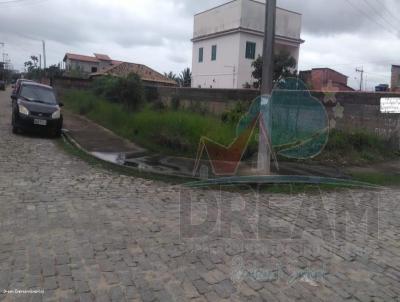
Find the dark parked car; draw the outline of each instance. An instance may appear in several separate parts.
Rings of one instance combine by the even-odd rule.
[[[18,91],[20,88],[22,83],[27,82],[35,83],[31,80],[23,79],[18,79],[14,85],[12,85],[13,91],[12,89],[12,94],[16,94],[20,91]]]
[[[6,85],[5,81],[1,80],[0,81],[0,90],[4,90],[3,91],[6,89]]]
[[[52,87],[32,82],[25,82],[20,84],[18,92],[12,95],[12,128],[14,133],[17,133],[21,130],[28,131],[41,130],[45,130],[56,136],[60,136],[63,122],[61,111],[62,104],[58,102]]]

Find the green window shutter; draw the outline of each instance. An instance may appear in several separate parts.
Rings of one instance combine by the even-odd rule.
[[[199,48],[199,54],[198,61],[199,63],[203,62],[203,48]]]
[[[213,45],[212,47],[211,60],[214,61],[216,60],[217,56],[217,45]]]
[[[256,43],[252,42],[246,42],[246,51],[245,55],[246,59],[255,59],[256,47]]]

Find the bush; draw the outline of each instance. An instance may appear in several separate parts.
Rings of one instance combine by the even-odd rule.
[[[237,102],[233,108],[223,113],[221,117],[221,120],[225,123],[235,124],[239,122],[242,117],[246,114],[249,109],[249,105],[243,102],[239,101],[240,102]]]
[[[110,76],[105,76],[98,78],[93,82],[92,87],[93,92],[97,95],[105,98],[110,101],[115,102],[121,103],[126,107],[132,110],[136,110],[143,104],[145,97],[145,93],[143,85],[141,80],[139,76],[135,73],[131,73],[125,78],[121,78]]]
[[[150,107],[152,110],[157,111],[162,111],[166,109],[166,107],[162,101],[158,100],[154,102],[153,102]]]
[[[146,86],[144,87],[145,93],[145,98],[147,102],[157,102],[159,99],[159,93],[157,87],[153,86]]]
[[[171,98],[171,106],[172,110],[176,110],[175,111],[179,109],[180,107],[180,100],[179,96],[175,95]]]

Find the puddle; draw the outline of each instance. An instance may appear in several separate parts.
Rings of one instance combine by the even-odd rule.
[[[92,155],[102,160],[113,163],[121,165],[124,165],[126,160],[126,156],[125,153],[114,153],[96,152],[91,152]]]

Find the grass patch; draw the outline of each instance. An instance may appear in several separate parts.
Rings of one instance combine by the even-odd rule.
[[[360,131],[352,133],[347,133],[337,130],[331,131],[328,143],[323,153],[315,159],[323,161],[330,161],[338,164],[347,165],[345,164],[361,165],[367,163],[384,161],[390,159],[394,159],[399,157],[398,152],[391,147],[388,143],[377,136]]]
[[[382,186],[391,186],[400,185],[400,174],[392,174],[388,175],[387,173],[375,172],[355,172],[351,175],[354,180],[355,180],[369,183]]]
[[[236,135],[236,120],[240,117],[240,113],[244,110],[242,104],[233,109],[231,113],[223,115],[222,119],[214,116],[209,116],[196,112],[185,110],[155,109],[148,105],[140,111],[127,110],[121,103],[114,103],[95,95],[91,91],[71,90],[64,93],[63,100],[67,109],[82,115],[109,129],[120,136],[135,142],[151,151],[168,155],[195,157],[200,139],[203,135],[223,145],[229,145],[234,139]],[[360,131],[352,133],[348,133],[334,129],[330,134],[328,143],[324,151],[314,159],[300,160],[300,162],[311,162],[334,166],[363,165],[376,162],[380,162],[399,158],[399,153],[377,136]],[[254,155],[257,150],[256,130],[245,155],[245,159]],[[298,161],[289,159],[279,156],[280,161]]]
[[[195,156],[200,139],[203,135],[223,144],[229,144],[235,137],[235,128],[228,124],[224,123],[216,117],[208,116],[204,116],[200,114],[188,111],[176,111],[170,110],[156,111],[147,106],[143,110],[136,112],[126,110],[122,105],[110,102],[104,99],[98,97],[87,91],[73,91],[66,92],[63,98],[66,108],[76,113],[87,116],[90,119],[119,135],[135,142],[151,151],[164,153],[165,154],[187,156]]]

